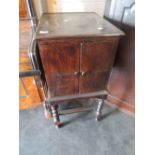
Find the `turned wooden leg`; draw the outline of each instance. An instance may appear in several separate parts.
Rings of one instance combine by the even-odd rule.
[[[102,109],[104,104],[104,100],[105,100],[107,96],[103,96],[103,97],[98,98],[98,104],[96,112],[96,121],[99,121],[102,115]]]
[[[60,122],[59,115],[57,109],[58,107],[54,105],[52,105],[51,108],[52,115],[53,117],[53,121],[56,128],[59,128],[60,126]]]
[[[51,111],[50,104],[48,104],[45,100],[44,107],[44,114],[46,119],[51,119],[52,117]]]

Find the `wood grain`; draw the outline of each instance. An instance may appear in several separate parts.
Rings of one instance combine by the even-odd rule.
[[[96,92],[94,91],[106,90],[107,88],[107,84],[109,75],[109,71],[107,72],[99,72],[89,73],[91,74],[87,73],[85,74],[87,75],[81,76],[80,75],[79,84],[79,88],[80,94],[83,93]]]
[[[20,110],[33,108],[41,105],[41,102],[40,97],[38,93],[38,91],[36,85],[35,85],[32,77],[28,77],[23,79],[27,88],[27,89],[29,93],[29,94],[26,98],[22,99],[19,100],[19,108]],[[25,94],[22,86],[20,82],[19,84],[19,96],[23,96]]]
[[[24,18],[28,17],[26,5],[25,0],[19,0],[19,18]]]
[[[49,91],[51,97],[60,96],[73,95],[77,95],[80,93],[90,93],[107,89],[107,84],[110,73],[114,60],[116,50],[117,46],[120,36],[125,34],[120,30],[116,28],[116,27],[100,17],[94,13],[87,12],[83,13],[55,13],[43,14],[40,20],[35,37],[39,46],[40,51],[40,55]],[[104,30],[97,29],[97,26],[104,26]],[[69,25],[65,24],[69,22]]]
[[[47,83],[51,92],[54,95],[52,96],[59,95],[57,96],[64,95],[74,94],[78,93],[78,80],[76,75],[74,74],[77,72],[79,72],[79,60],[80,48],[80,44],[76,44],[78,43],[72,41],[70,42],[64,40],[63,42],[50,42],[50,44],[46,42],[39,44],[40,52],[44,70]]]
[[[70,41],[72,42],[65,40],[62,42],[54,42],[54,41],[50,43],[39,44],[40,49],[41,53],[40,52],[43,64],[45,72],[46,73],[74,73],[76,70],[78,73],[79,69],[79,62],[80,44],[78,43],[73,42],[75,41]]]

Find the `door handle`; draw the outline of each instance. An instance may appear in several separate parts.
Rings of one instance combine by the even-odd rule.
[[[84,72],[83,70],[81,73],[82,76],[85,76],[86,74],[85,70]]]
[[[75,76],[78,76],[79,74],[78,70],[77,72],[76,70],[74,73]]]
[[[82,72],[74,72],[74,75],[77,76],[82,75],[80,76],[85,76],[86,74],[86,72],[84,71],[80,71]]]

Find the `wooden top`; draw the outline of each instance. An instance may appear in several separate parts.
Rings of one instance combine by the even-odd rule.
[[[37,30],[35,35],[35,39],[53,38],[68,37],[75,37],[104,36],[119,36],[124,35],[124,33],[116,27],[106,20],[100,17],[100,16],[93,12],[76,12],[72,13],[44,13],[40,19],[39,24],[38,22]]]

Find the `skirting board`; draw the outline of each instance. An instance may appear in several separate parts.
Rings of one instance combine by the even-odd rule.
[[[136,115],[135,114],[135,106],[128,103],[124,101],[123,101],[116,97],[111,95],[108,95],[108,96],[105,102],[107,104],[118,109],[119,110],[132,116]]]

